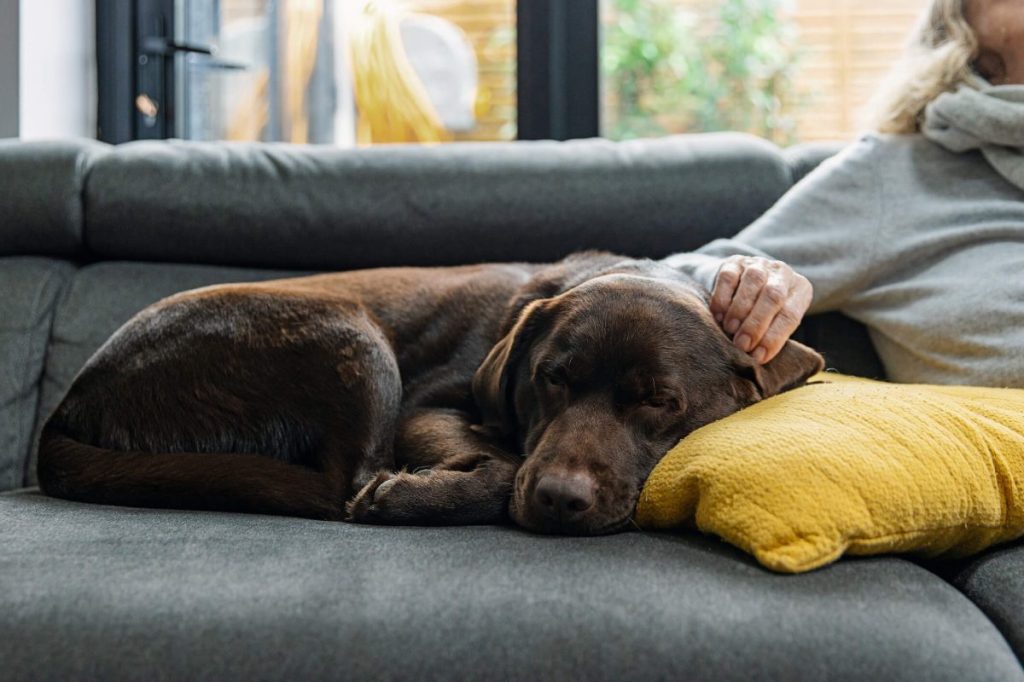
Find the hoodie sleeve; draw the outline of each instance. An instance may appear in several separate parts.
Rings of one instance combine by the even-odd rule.
[[[732,238],[715,240],[693,252],[671,255],[662,262],[693,277],[710,291],[724,258],[735,255],[758,256],[783,261],[810,281],[815,291],[809,313],[838,309],[867,284],[881,226],[881,180],[877,166],[877,147],[885,142],[870,134],[862,138],[823,163],[798,183],[760,218]]]

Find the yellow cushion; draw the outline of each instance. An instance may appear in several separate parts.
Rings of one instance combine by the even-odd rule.
[[[690,434],[665,456],[651,474],[641,494],[635,517],[640,527],[658,529],[695,525],[699,530],[715,534],[755,556],[764,567],[783,572],[804,572],[834,561],[845,553],[860,555],[909,551],[928,556],[963,556],[1024,535],[1024,390],[889,384],[826,373],[813,378],[813,383],[764,401]]]

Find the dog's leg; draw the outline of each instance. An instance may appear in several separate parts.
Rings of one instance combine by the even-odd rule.
[[[338,431],[333,452],[326,452],[322,462],[323,470],[330,476],[348,476],[347,494],[341,502],[370,483],[381,469],[393,470],[395,466],[395,445],[402,394],[401,374],[394,353],[381,337],[375,344],[368,344],[358,352],[345,355],[335,368],[344,389],[344,398],[338,398],[340,408],[335,416],[334,424]],[[357,466],[349,472],[349,465],[354,455]]]
[[[414,471],[381,472],[350,501],[347,507],[350,521],[369,523],[427,525],[454,525],[503,522],[507,520],[507,508],[520,458],[505,451],[485,435],[472,427],[466,414],[453,410],[433,410],[421,409],[406,417],[401,423],[396,444],[396,459]]]

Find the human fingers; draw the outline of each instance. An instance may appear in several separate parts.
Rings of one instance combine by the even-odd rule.
[[[741,350],[748,352],[754,351],[761,343],[770,326],[786,305],[789,297],[789,290],[786,280],[777,270],[769,274],[760,290],[754,303],[736,331],[734,338],[734,344]]]
[[[734,335],[749,315],[769,277],[768,271],[762,259],[754,258],[746,258],[742,262],[743,270],[740,280],[729,306],[724,316],[724,329],[729,335]]]
[[[769,362],[776,357],[799,326],[813,298],[813,289],[808,280],[795,273],[787,300],[778,312],[761,339],[755,346],[751,353],[754,360],[761,364]]]
[[[741,256],[733,256],[725,260],[717,274],[713,291],[711,296],[710,307],[711,312],[717,322],[722,324],[741,278],[743,269]]]

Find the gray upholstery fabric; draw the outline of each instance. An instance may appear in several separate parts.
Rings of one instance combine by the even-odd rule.
[[[40,258],[20,257],[0,258],[0,380],[0,491],[23,486],[39,395],[39,380],[42,374],[53,313],[57,301],[70,279],[74,268],[67,263]]]
[[[28,492],[0,496],[0,545],[3,549],[0,598],[0,654],[6,679],[320,679],[855,680],[1022,680],[1024,673],[1002,636],[966,598],[927,571],[898,558],[849,561],[803,576],[772,575],[717,541],[688,536],[631,533],[599,538],[544,537],[501,526],[429,529],[357,526],[272,517],[113,508],[64,502]]]
[[[263,280],[308,273],[267,270],[243,270],[234,268],[186,265],[169,265],[113,262],[90,265],[77,271],[54,314],[53,330],[43,376],[40,401],[32,442],[36,443],[43,424],[59,403],[74,377],[85,362],[115,330],[141,309],[162,298],[180,291],[216,283]],[[36,452],[33,446],[27,469],[27,485],[36,484],[35,461]]]
[[[751,136],[725,133],[617,143],[599,139],[564,142],[470,143],[429,148],[401,146],[352,151],[282,145],[141,142],[123,145],[94,163],[85,195],[89,248],[99,258],[339,269],[392,265],[435,265],[504,260],[549,261],[581,249],[600,248],[637,256],[657,257],[696,247],[721,234],[736,232],[769,207],[790,186],[790,172],[775,146]]]
[[[1019,542],[1014,545],[985,553],[964,563],[951,577],[952,582],[980,607],[1002,632],[1020,658],[1024,661],[1024,542]]]
[[[39,255],[74,256],[83,252],[83,225],[82,194],[88,164],[108,151],[111,147],[97,142],[80,140],[72,141],[23,143],[17,140],[0,140],[0,255]]]

